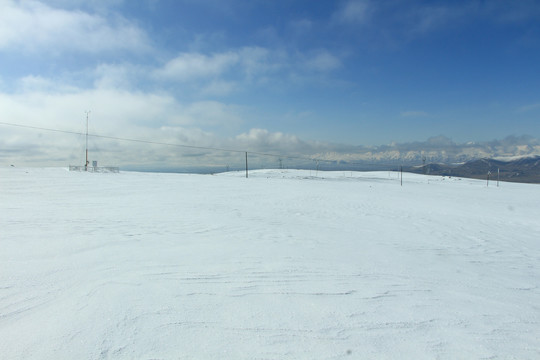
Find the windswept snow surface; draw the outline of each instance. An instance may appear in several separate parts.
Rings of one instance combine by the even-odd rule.
[[[405,174],[402,187],[396,173],[380,172],[370,173],[261,170],[249,174],[193,175],[122,172],[118,174],[76,173],[61,169],[32,169],[0,168],[0,354],[1,359],[484,359],[540,359],[540,186],[502,182],[501,186],[483,181]]]

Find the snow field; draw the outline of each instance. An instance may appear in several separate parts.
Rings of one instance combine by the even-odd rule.
[[[145,173],[98,174],[69,172],[64,169],[30,169],[0,168],[0,352],[5,359],[369,359],[510,359],[540,358],[540,188],[536,185],[501,183],[500,187],[480,181],[405,174],[402,187],[396,173],[378,172],[369,173],[261,170],[246,174],[192,175]]]

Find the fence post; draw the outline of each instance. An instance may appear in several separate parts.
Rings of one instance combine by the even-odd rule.
[[[403,184],[403,166],[400,166],[400,170],[401,180],[400,179],[401,183],[401,187]]]
[[[245,152],[245,156],[246,168],[246,178],[248,178],[248,152]]]

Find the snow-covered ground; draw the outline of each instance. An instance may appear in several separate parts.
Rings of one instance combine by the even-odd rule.
[[[499,186],[483,181],[404,174],[402,187],[396,173],[380,172],[367,173],[264,170],[251,172],[248,180],[243,172],[214,175],[192,175],[122,172],[118,174],[78,173],[60,169],[30,169],[0,168],[0,354],[1,359],[528,359],[540,359],[540,186],[504,183]]]

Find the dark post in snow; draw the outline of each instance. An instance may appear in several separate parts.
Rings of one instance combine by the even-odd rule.
[[[403,166],[400,166],[400,175],[401,187],[403,184]]]
[[[498,168],[497,173],[497,187],[499,187],[499,182],[500,172],[500,168]]]
[[[88,156],[88,116],[90,112],[91,111],[86,111],[86,156],[85,167],[85,171],[88,171],[88,163],[89,165]]]
[[[248,178],[248,152],[245,152],[245,156],[246,168],[246,178]]]

